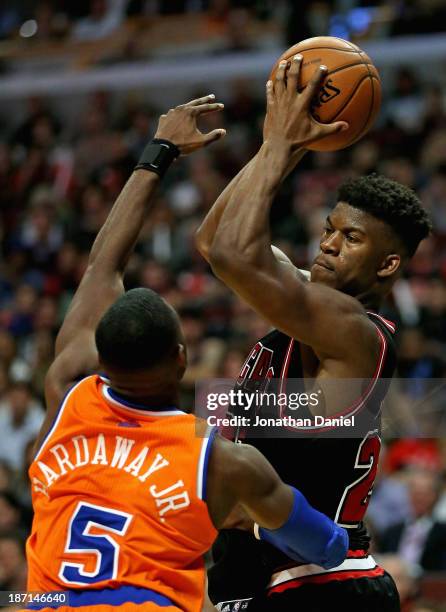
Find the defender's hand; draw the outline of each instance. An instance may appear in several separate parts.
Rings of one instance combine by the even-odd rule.
[[[227,132],[223,129],[216,129],[206,134],[201,133],[197,126],[198,117],[204,114],[222,110],[225,106],[221,103],[213,102],[215,95],[211,94],[202,98],[196,99],[184,104],[169,110],[167,114],[161,115],[156,133],[155,138],[165,139],[175,144],[183,155],[190,153],[207,145],[223,137]]]
[[[274,81],[269,80],[266,85],[267,101],[267,113],[264,126],[264,140],[286,147],[293,151],[304,149],[306,145],[342,130],[346,130],[350,126],[345,122],[341,121],[330,124],[319,123],[311,114],[311,103],[320,90],[327,71],[326,66],[320,66],[315,71],[311,80],[302,92],[298,93],[298,85],[302,59],[302,55],[295,55],[292,60],[290,67],[286,61],[280,63]]]

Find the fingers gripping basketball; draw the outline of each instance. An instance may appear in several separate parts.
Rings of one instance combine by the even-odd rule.
[[[381,83],[379,74],[368,55],[354,44],[335,37],[315,37],[300,42],[283,53],[274,66],[270,78],[274,79],[280,63],[285,60],[290,63],[296,54],[301,54],[303,58],[300,67],[297,85],[300,92],[309,84],[316,68],[321,65],[327,66],[328,70],[322,85],[312,101],[311,108],[314,118],[321,123],[331,123],[337,121],[346,121],[349,125],[348,129],[328,136],[311,144],[306,147],[313,150],[326,151],[342,149],[354,143],[367,133],[377,116],[381,103]]]

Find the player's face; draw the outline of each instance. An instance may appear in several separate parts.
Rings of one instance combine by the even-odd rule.
[[[384,223],[368,214],[345,203],[339,202],[327,218],[320,244],[320,253],[316,256],[311,269],[311,280],[327,285],[353,296],[358,296],[371,289],[378,280],[378,272],[386,255],[388,231]]]

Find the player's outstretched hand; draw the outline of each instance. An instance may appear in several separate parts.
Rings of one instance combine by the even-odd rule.
[[[181,105],[169,110],[166,114],[161,115],[156,133],[154,138],[165,139],[175,144],[183,155],[190,153],[220,139],[225,136],[226,132],[224,129],[216,129],[204,135],[197,127],[197,121],[200,116],[209,113],[223,110],[224,106],[222,103],[215,102],[215,97],[213,93],[204,97],[193,100],[185,104]]]
[[[298,91],[299,76],[302,62],[302,55],[295,55],[290,63],[285,61],[281,62],[277,70],[274,81],[270,80],[266,84],[267,106],[267,112],[264,128],[264,140],[275,142],[282,146],[288,146],[291,151],[304,148],[309,144],[339,131],[348,129],[348,124],[342,121],[326,124],[319,123],[311,114],[311,105],[314,98],[319,92],[327,72],[327,67],[322,65],[316,69],[311,80],[302,92]]]

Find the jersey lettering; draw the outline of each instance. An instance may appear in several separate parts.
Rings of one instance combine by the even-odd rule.
[[[273,351],[263,346],[259,341],[254,347],[243,366],[237,381],[237,386],[242,386],[249,391],[265,392],[270,380],[274,375],[274,370],[271,366],[273,355]]]

